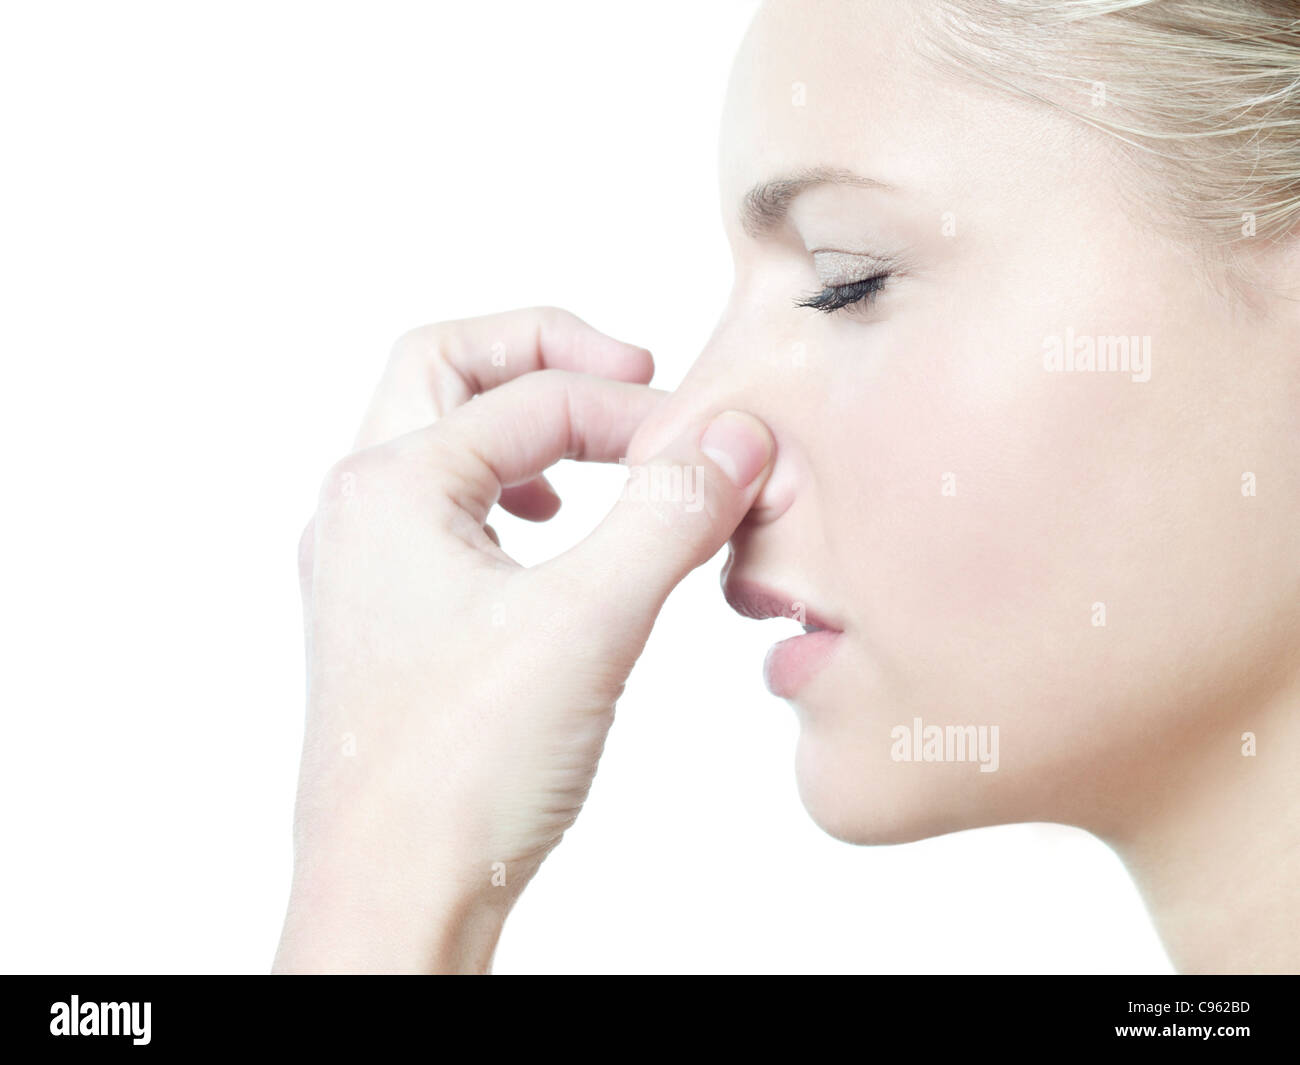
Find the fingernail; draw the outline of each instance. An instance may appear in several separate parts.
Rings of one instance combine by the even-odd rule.
[[[771,454],[771,438],[764,425],[751,415],[738,411],[725,411],[714,418],[701,438],[700,448],[713,462],[721,468],[731,482],[739,488],[747,487],[766,466]]]

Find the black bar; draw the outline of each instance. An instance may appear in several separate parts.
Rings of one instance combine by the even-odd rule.
[[[927,1053],[944,1047],[982,1055],[1011,1048],[1053,1053],[1131,1047],[1138,1053],[1186,1052],[1193,1047],[1234,1059],[1257,1052],[1294,1057],[1300,977],[986,977],[840,977],[836,987],[826,978],[784,979],[775,987],[760,978],[730,978],[731,987],[676,986],[586,978],[406,979],[399,977],[158,976],[0,976],[0,1051],[11,1060],[42,1060],[48,1055],[126,1053],[132,1056],[277,1048],[331,1053],[412,1050],[422,1054],[488,1056],[529,1038],[544,1055],[572,1053],[645,1056],[656,1037],[677,1053],[701,1050],[704,1041],[733,1053],[755,1042],[770,1053],[779,1032],[806,1055],[826,1053],[869,1061],[896,1044]],[[119,1004],[136,1003],[135,1019],[143,1021],[143,1003],[149,1003],[148,1043],[135,1034],[51,1034],[51,1024],[63,1028],[75,994],[84,1026],[127,1016]],[[1208,1026],[1216,1031],[1208,1038],[1177,1033],[1177,1029]],[[14,1048],[35,1051],[40,1058],[10,1058]],[[1229,1036],[1223,1028],[1249,1030]]]

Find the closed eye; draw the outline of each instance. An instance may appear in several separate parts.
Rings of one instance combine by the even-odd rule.
[[[841,285],[829,286],[818,293],[796,300],[796,306],[810,308],[827,313],[832,313],[855,304],[869,305],[882,288],[890,275],[886,272],[878,275]]]

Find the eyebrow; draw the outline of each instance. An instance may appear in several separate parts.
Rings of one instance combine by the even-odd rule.
[[[749,190],[742,199],[740,213],[742,227],[749,236],[757,238],[771,231],[784,220],[794,199],[807,189],[817,185],[836,184],[875,189],[891,189],[886,183],[844,169],[828,167],[813,167],[796,173],[759,183]]]

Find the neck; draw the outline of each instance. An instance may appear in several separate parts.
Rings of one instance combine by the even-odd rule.
[[[1300,875],[1300,676],[1294,676],[1279,689],[1251,703],[1255,710],[1195,731],[1198,736],[1155,770],[1144,766],[1139,792],[1129,792],[1127,821],[1103,835],[1125,862],[1143,895],[1171,959],[1181,973],[1271,973],[1300,971],[1300,923],[1294,919]]]

